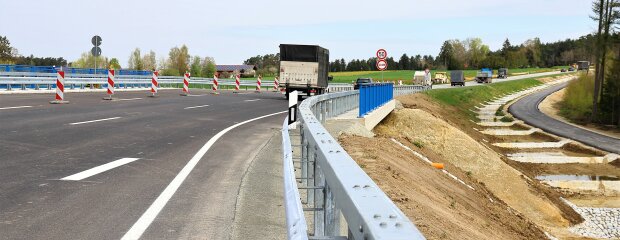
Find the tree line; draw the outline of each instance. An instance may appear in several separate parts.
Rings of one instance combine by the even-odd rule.
[[[451,70],[478,69],[485,67],[496,68],[517,68],[540,67],[566,66],[579,61],[594,61],[594,56],[591,50],[596,42],[595,35],[589,34],[576,39],[568,39],[550,43],[541,43],[539,38],[530,39],[519,45],[512,45],[508,38],[502,43],[502,48],[492,52],[488,45],[484,44],[480,38],[470,38],[463,40],[453,39],[444,41],[437,56],[427,55],[420,55],[410,56],[406,53],[396,60],[392,57],[386,58],[389,70],[418,70],[428,68],[432,69]],[[343,58],[330,62],[330,72],[353,71],[371,71],[376,70],[376,58],[372,57],[367,59],[353,59],[348,62]]]
[[[142,54],[140,48],[136,48],[131,52],[126,69],[139,70],[160,70],[160,75],[171,76],[180,76],[187,71],[193,76],[198,77],[212,77],[216,72],[216,65],[215,60],[211,57],[201,57],[197,55],[190,55],[187,45],[183,45],[180,47],[174,47],[170,49],[167,57],[157,58],[156,53],[152,51]],[[77,60],[70,62],[61,57],[57,58],[49,57],[21,56],[16,48],[12,47],[8,38],[4,36],[0,36],[0,64],[34,65],[35,66],[63,66],[79,68],[98,68],[102,69],[106,68],[123,69],[118,59],[101,56],[95,57],[89,52],[83,52]]]
[[[188,72],[194,77],[212,77],[216,72],[216,65],[215,60],[211,57],[200,57],[198,54],[193,56],[189,54],[189,49],[185,44],[180,47],[174,47],[170,49],[167,58],[162,57],[158,60],[155,52],[151,50],[148,53],[142,54],[139,48],[134,49],[130,55],[128,62],[128,68],[138,70],[149,70],[160,69],[160,75],[171,76],[180,76],[187,72]]]

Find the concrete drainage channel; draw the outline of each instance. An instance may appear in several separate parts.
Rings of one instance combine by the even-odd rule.
[[[491,144],[504,150],[508,159],[517,163],[537,166],[543,169],[547,166],[586,165],[597,166],[605,165],[615,161],[620,161],[619,155],[605,152],[587,147],[568,139],[564,139],[547,133],[506,115],[504,107],[518,98],[557,84],[572,80],[574,78],[570,77],[561,79],[528,89],[497,98],[473,110],[478,113],[480,131],[491,139]],[[583,223],[570,227],[571,232],[585,237],[613,239],[620,238],[620,205],[617,200],[620,196],[620,176],[606,174],[594,175],[590,172],[583,173],[576,170],[570,174],[539,174],[536,179],[549,186],[558,190],[568,196],[580,196],[577,198],[586,198],[591,201],[582,201],[578,204],[573,203],[571,198],[563,200],[585,219]]]

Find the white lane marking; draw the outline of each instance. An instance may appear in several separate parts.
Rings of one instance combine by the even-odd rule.
[[[25,108],[29,108],[33,106],[16,106],[14,107],[6,107],[0,108],[0,110],[15,109]]]
[[[118,101],[126,101],[139,100],[143,98],[130,98],[128,99],[118,99]]]
[[[74,174],[61,179],[61,180],[74,181],[79,181],[92,176],[103,172],[123,165],[137,160],[140,158],[122,158],[93,168]]]
[[[120,240],[130,240],[139,239],[141,236],[150,225],[171,198],[193,169],[203,157],[216,141],[229,131],[244,124],[248,123],[268,117],[288,112],[289,111],[283,111],[281,112],[273,113],[248,120],[235,124],[221,131],[211,138],[190,160],[178,174],[136,222]]]
[[[246,102],[252,102],[262,100],[260,99],[253,99],[249,100],[243,100]]]
[[[208,105],[201,105],[199,106],[187,107],[183,109],[189,109],[200,108],[210,106]]]
[[[71,123],[68,125],[79,125],[81,124],[90,123],[103,121],[119,119],[122,117],[115,117],[111,118],[102,119],[94,120],[81,122]]]

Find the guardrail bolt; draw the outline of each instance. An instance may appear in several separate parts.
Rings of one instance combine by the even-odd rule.
[[[396,215],[390,214],[389,217],[391,219],[395,219],[398,217]]]
[[[396,224],[395,222],[395,227],[399,228],[403,225],[399,222],[397,222]]]
[[[374,213],[373,218],[377,219],[381,218],[381,215],[379,214],[375,214]]]
[[[381,222],[379,225],[384,228],[387,227],[387,223],[385,222]]]

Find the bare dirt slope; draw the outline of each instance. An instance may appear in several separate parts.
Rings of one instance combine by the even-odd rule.
[[[474,188],[474,191],[431,166],[389,139],[384,137],[369,138],[347,135],[342,135],[339,140],[345,149],[381,188],[417,226],[428,239],[545,239],[544,233],[531,222],[486,191],[484,186],[478,183],[465,172],[446,161],[445,168]],[[437,161],[442,158],[436,154],[428,147],[418,148],[403,137],[397,140],[433,160]]]
[[[374,131],[381,135],[403,137],[422,144],[438,154],[442,162],[448,162],[457,166],[465,172],[470,172],[472,176],[483,184],[495,195],[510,206],[526,216],[540,226],[546,226],[552,229],[569,227],[570,222],[562,216],[562,212],[555,204],[544,196],[537,194],[535,189],[531,186],[532,182],[521,173],[504,162],[500,155],[444,121],[434,117],[425,111],[417,109],[404,109],[393,113]]]

